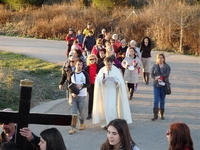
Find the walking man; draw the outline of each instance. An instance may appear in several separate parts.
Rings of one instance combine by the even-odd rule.
[[[71,129],[69,132],[69,134],[72,134],[76,132],[76,126],[78,117],[79,119],[80,123],[79,130],[83,130],[85,129],[84,120],[84,111],[85,101],[87,94],[87,89],[90,85],[90,81],[88,73],[82,70],[83,66],[83,62],[80,60],[79,60],[76,62],[75,69],[76,67],[75,72],[71,72],[69,84],[73,83],[77,85],[75,86],[80,90],[78,95],[77,95],[74,93],[70,93],[72,97],[72,105],[71,109],[72,119]],[[79,115],[77,117],[77,110],[79,113]]]

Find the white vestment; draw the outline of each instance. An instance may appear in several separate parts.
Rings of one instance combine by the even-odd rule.
[[[107,67],[103,67],[99,72],[95,80],[93,109],[93,124],[95,124],[102,123],[107,125],[111,120],[118,118],[125,119],[128,123],[132,123],[132,119],[131,116],[129,103],[125,84],[121,73],[120,70],[113,65],[110,71],[107,71]],[[106,81],[104,84],[102,83],[103,75],[104,73]],[[114,82],[114,81],[115,81],[119,82],[118,83],[117,87]]]

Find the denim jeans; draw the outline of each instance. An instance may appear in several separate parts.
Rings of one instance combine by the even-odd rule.
[[[77,97],[72,97],[72,101],[71,112],[72,116],[73,114],[77,114],[81,125],[82,124],[84,123],[84,112],[85,102],[86,96],[75,96]],[[77,112],[77,110],[79,112],[79,116]]]
[[[160,102],[160,108],[163,108],[165,107],[165,97],[166,97],[164,85],[163,87],[159,87],[153,86],[154,96],[154,108],[159,108],[158,106]]]

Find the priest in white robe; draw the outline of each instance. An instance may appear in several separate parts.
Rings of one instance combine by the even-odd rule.
[[[105,66],[101,69],[96,77],[94,90],[93,117],[93,124],[96,124],[101,123],[101,127],[103,128],[112,120],[118,118],[125,119],[128,123],[132,123],[132,121],[129,103],[125,84],[124,80],[121,73],[119,69],[113,65],[113,61],[111,57],[105,57],[104,62]]]

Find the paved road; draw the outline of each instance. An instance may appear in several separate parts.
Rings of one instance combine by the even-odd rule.
[[[132,137],[136,143],[137,143],[141,150],[168,150],[168,143],[165,135],[166,131],[169,127],[170,123],[181,121],[187,123],[190,128],[195,150],[200,150],[200,58],[191,56],[177,55],[178,54],[165,53],[167,63],[169,63],[172,69],[170,80],[172,84],[172,94],[166,97],[166,107],[165,120],[158,120],[154,122],[150,121],[153,115],[152,112],[153,99],[152,88],[152,79],[149,85],[144,85],[140,76],[139,80],[139,86],[138,90],[134,95],[134,99],[130,103],[131,110],[133,121],[133,123],[129,125]],[[32,39],[27,39],[21,38],[0,36],[0,50],[12,51],[12,52],[25,54],[29,56],[37,57],[51,62],[55,62],[61,65],[65,59],[65,42],[61,41],[56,41]],[[67,135],[70,127],[56,126],[61,131],[68,149],[69,150],[98,150],[100,146],[106,139],[106,131],[102,130],[98,125],[92,125],[90,120],[86,120],[86,130],[80,131],[73,135]],[[33,112],[54,113],[69,114],[70,110],[65,99],[61,99],[59,100],[53,101],[39,105],[32,109]],[[30,125],[30,128],[38,135],[42,130],[53,126],[39,125]],[[155,61],[155,57],[158,52],[152,52],[152,65]],[[84,109],[87,115],[87,104]]]

